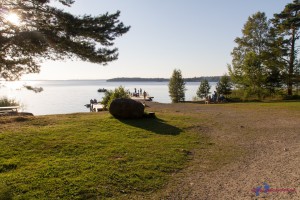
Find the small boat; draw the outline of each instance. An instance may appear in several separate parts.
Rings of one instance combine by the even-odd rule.
[[[106,92],[108,90],[104,88],[100,88],[99,90],[98,88],[98,92]]]

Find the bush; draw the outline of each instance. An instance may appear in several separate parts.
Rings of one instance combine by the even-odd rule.
[[[290,96],[288,95],[284,95],[283,98],[285,100],[300,100],[300,95],[295,94],[295,95]]]
[[[17,106],[20,104],[17,102],[13,99],[9,99],[6,97],[2,97],[0,100],[0,107],[11,106]]]
[[[104,109],[108,109],[111,103],[114,99],[121,98],[129,98],[128,90],[127,92],[124,87],[120,86],[119,87],[114,90],[115,91],[111,90],[108,90],[106,91],[104,96],[101,102],[102,105],[103,103]]]
[[[104,106],[105,110],[108,106],[108,104],[113,93],[113,91],[112,90],[108,90],[104,92],[106,93],[105,94],[103,98],[102,99],[101,104]]]
[[[276,90],[276,92],[271,94],[266,90],[265,89],[263,93],[260,93],[264,95],[259,98],[257,95],[253,94],[251,94],[246,90],[248,89],[234,89],[231,94],[227,96],[227,100],[233,102],[243,102],[264,101],[273,101],[292,100],[300,100],[300,94],[297,94],[297,91],[294,92],[294,95],[287,95],[285,90],[284,89],[280,89]]]

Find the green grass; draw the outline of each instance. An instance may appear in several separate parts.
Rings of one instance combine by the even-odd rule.
[[[148,118],[139,120],[117,120],[107,113],[96,113],[61,115],[29,117],[0,117],[0,200],[22,199],[126,199],[148,197],[157,194],[163,194],[166,184],[178,181],[176,177],[179,171],[189,166],[196,166],[205,173],[219,169],[225,165],[233,162],[240,157],[251,153],[231,141],[221,142],[208,136],[213,128],[222,131],[223,127],[222,122],[215,121],[214,117],[204,112],[178,112],[164,110],[155,114],[159,117],[155,119]],[[260,112],[268,117],[268,111],[272,109],[297,117],[300,112],[300,102],[283,102],[263,103],[234,103],[207,105],[237,112]],[[188,104],[185,109],[198,109],[202,105]],[[248,129],[249,138],[255,137],[255,133]],[[232,127],[233,132],[236,127]]]
[[[50,116],[0,118],[0,199],[91,199],[124,198],[128,195],[148,193],[154,192],[163,187],[169,179],[171,174],[185,167],[190,156],[190,151],[197,145],[207,145],[208,139],[200,134],[193,132],[191,128],[197,119],[190,116],[185,116],[178,114],[160,114],[158,119],[126,120],[118,120],[105,113],[103,114],[78,114]]]

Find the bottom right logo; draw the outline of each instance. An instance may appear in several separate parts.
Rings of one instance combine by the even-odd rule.
[[[264,182],[263,185],[264,186],[259,186],[255,188],[252,189],[252,192],[255,192],[257,197],[258,195],[259,197],[260,193],[265,193],[278,192],[276,193],[283,192],[296,192],[296,189],[294,188],[277,188],[279,189],[270,188],[270,184],[269,186],[268,184]]]

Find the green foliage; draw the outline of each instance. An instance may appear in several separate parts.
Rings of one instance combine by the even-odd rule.
[[[188,116],[183,116],[177,113],[167,114],[160,114],[158,118],[150,118],[139,120],[118,120],[105,113],[96,113],[92,114],[79,114],[52,116],[40,116],[19,121],[14,118],[0,118],[0,166],[4,169],[0,173],[0,180],[11,188],[0,188],[0,193],[9,199],[10,191],[14,199],[132,199],[127,196],[152,193],[164,186],[171,175],[184,167],[189,157],[189,153],[196,145],[205,146],[207,140],[202,136],[200,143],[199,136],[202,132],[193,133],[189,128],[194,126],[195,121],[202,121]]]
[[[114,44],[114,40],[128,31],[130,27],[126,27],[123,23],[119,21],[120,12],[95,16],[88,15],[76,16],[50,5],[51,0],[39,1],[25,0],[21,1],[9,0],[0,3],[1,7],[0,18],[1,31],[0,38],[0,77],[9,80],[14,80],[20,78],[23,74],[34,73],[38,73],[40,69],[39,63],[45,59],[50,59],[55,60],[59,59],[78,58],[84,61],[101,64],[106,64],[118,58],[118,48],[111,48]],[[20,18],[20,24],[16,25],[12,23],[4,17],[11,11],[15,12]],[[59,2],[66,6],[71,6],[73,0],[59,0]]]
[[[286,67],[284,72],[285,76],[285,81],[287,88],[288,95],[293,95],[293,85],[299,82],[295,82],[295,78],[296,72],[295,68],[297,67],[297,54],[298,50],[296,42],[299,38],[300,18],[299,14],[300,10],[300,3],[298,0],[294,0],[293,3],[287,4],[282,12],[278,14],[274,14],[272,21],[276,29],[278,35],[281,36],[282,41],[281,46],[284,51],[283,59],[285,62],[287,67]]]
[[[227,96],[228,100],[232,102],[253,102],[260,101],[265,102],[274,101],[293,100],[299,100],[300,95],[300,91],[298,90],[294,90],[293,93],[294,95],[291,96],[287,94],[284,88],[280,89],[278,89],[275,94],[270,94],[266,89],[263,94],[263,98],[260,99],[256,96],[258,95],[251,95],[246,91],[242,89],[234,89],[231,94]]]
[[[285,100],[300,100],[300,95],[295,94],[291,96],[290,95],[286,95],[282,98]]]
[[[210,92],[211,86],[209,84],[208,80],[205,79],[201,81],[199,87],[197,91],[197,96],[200,98],[206,98]]]
[[[245,96],[251,96],[256,95],[260,99],[264,97],[267,92],[273,93],[281,86],[282,72],[284,68],[284,63],[281,58],[283,54],[280,45],[281,40],[276,35],[276,33],[265,16],[265,13],[258,12],[248,18],[248,19],[242,31],[243,35],[244,36],[234,39],[238,46],[233,49],[232,56],[232,65],[228,66],[230,77],[237,87],[245,92]]]
[[[113,91],[112,90],[109,90],[105,91],[104,97],[102,99],[101,103],[104,107],[106,110],[108,108],[108,104],[113,93]]]
[[[8,99],[7,97],[3,97],[1,98],[0,99],[0,107],[11,106],[17,106],[20,104],[18,103],[13,99]]]
[[[174,70],[169,82],[169,96],[170,96],[173,103],[177,103],[185,100],[185,90],[186,90],[185,86],[185,82],[182,76],[181,70],[176,70],[176,69]]]
[[[234,39],[238,46],[233,49],[232,56],[232,65],[228,67],[230,76],[237,88],[244,92],[244,97],[255,96],[260,100],[266,96],[274,96],[284,88],[287,88],[287,94],[292,96],[294,90],[294,86],[298,87],[299,81],[299,64],[297,58],[298,49],[296,43],[299,38],[300,18],[299,14],[300,10],[300,2],[295,0],[291,3],[287,4],[282,12],[278,14],[274,14],[274,18],[269,21],[268,22],[265,13],[258,12],[249,17],[242,31],[243,35],[244,36]]]
[[[232,66],[229,66],[229,73],[234,83],[239,87],[237,88],[248,89],[250,93],[256,93],[256,91],[263,87],[265,76],[264,77],[265,68],[264,70],[262,55],[265,49],[267,49],[267,37],[269,28],[268,23],[266,17],[264,13],[259,12],[249,17],[242,31],[243,35],[242,37],[237,37],[235,40],[238,46],[234,48],[232,54],[233,59],[232,62]],[[257,31],[261,34],[256,34]]]
[[[101,102],[101,104],[103,104],[105,109],[108,109],[111,103],[114,99],[121,98],[130,98],[129,93],[128,95],[128,91],[126,91],[124,87],[120,86],[119,87],[114,90],[115,91],[110,90],[106,91],[104,96]]]
[[[244,90],[246,90],[248,94],[252,95],[256,94],[258,98],[261,98],[264,90],[264,86],[266,77],[264,71],[265,70],[262,63],[261,59],[253,52],[248,52],[245,57],[243,65],[244,69],[244,73],[245,75],[243,80],[245,85]]]
[[[230,95],[232,91],[232,84],[230,78],[226,73],[225,75],[221,77],[220,81],[217,83],[216,90],[218,94],[222,94],[226,96],[226,95]]]

